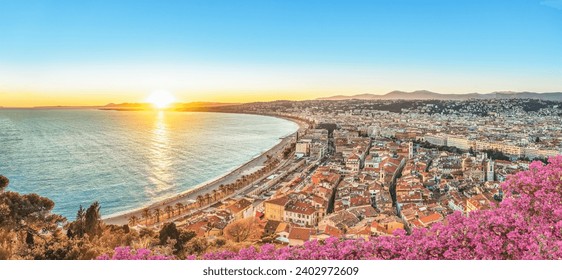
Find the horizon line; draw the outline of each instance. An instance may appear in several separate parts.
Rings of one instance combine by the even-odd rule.
[[[368,95],[375,96],[385,96],[395,92],[407,94],[423,92],[441,95],[456,95],[460,96],[465,95],[483,95],[506,94],[511,94],[530,93],[540,95],[546,94],[561,93],[562,95],[562,90],[558,91],[534,92],[536,91],[513,91],[509,90],[501,91],[494,91],[486,93],[475,92],[459,93],[442,93],[424,89],[411,91],[395,90],[384,93],[371,93],[367,92],[354,94],[339,94],[327,96],[323,96],[310,99],[295,99],[291,98],[283,99],[283,98],[264,101],[254,100],[242,102],[214,101],[186,101],[174,102],[175,106],[197,103],[226,104],[229,105],[238,105],[252,103],[259,103],[282,101],[304,101],[325,100],[338,97],[347,97],[352,98],[356,96]],[[124,101],[126,102],[111,101],[103,105],[98,104],[84,105],[44,105],[22,106],[2,106],[0,103],[0,109],[31,109],[38,108],[36,109],[45,108],[98,108],[107,107],[112,104],[117,105],[131,104],[146,105],[151,104],[145,101],[141,102]]]

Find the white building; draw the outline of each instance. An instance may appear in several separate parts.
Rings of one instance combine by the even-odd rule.
[[[310,139],[301,139],[296,143],[296,147],[295,154],[297,156],[303,157],[304,156],[309,156],[310,154],[310,149],[312,140]]]
[[[285,206],[284,213],[284,221],[292,223],[302,226],[315,226],[318,222],[318,213],[314,207],[306,203],[302,202],[290,202]]]
[[[530,159],[539,158],[546,158],[558,155],[561,152],[554,150],[545,150],[534,148],[526,148],[523,150],[525,156]]]
[[[424,140],[433,145],[442,146],[447,146],[447,138],[446,136],[432,135],[425,135],[423,138]]]
[[[502,142],[494,142],[480,141],[476,141],[475,144],[475,148],[477,151],[488,150],[495,150],[500,151],[505,154],[520,157],[523,155],[523,148],[518,146],[506,144]]]
[[[449,136],[447,139],[447,146],[455,147],[464,150],[468,150],[473,146],[471,141],[467,139],[458,137]]]

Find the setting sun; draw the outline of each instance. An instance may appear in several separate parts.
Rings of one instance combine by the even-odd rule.
[[[146,102],[150,103],[155,107],[159,109],[162,109],[167,108],[173,103],[177,100],[176,99],[171,93],[164,91],[158,91],[151,93],[151,94],[146,100]]]

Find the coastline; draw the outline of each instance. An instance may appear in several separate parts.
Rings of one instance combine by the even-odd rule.
[[[291,141],[296,133],[309,125],[302,120],[293,118],[286,116],[260,114],[258,115],[273,117],[287,120],[295,123],[299,126],[296,131],[282,137],[280,142],[247,162],[224,174],[195,186],[190,189],[165,199],[155,202],[148,203],[139,208],[127,211],[120,212],[102,217],[103,223],[117,225],[127,225],[130,217],[135,216],[140,217],[144,209],[148,208],[152,209],[157,208],[162,208],[168,206],[173,206],[178,203],[188,203],[195,200],[198,196],[207,194],[220,187],[220,185],[224,185],[235,182],[239,178],[247,172],[263,166],[267,159],[268,154],[272,156],[282,151]]]

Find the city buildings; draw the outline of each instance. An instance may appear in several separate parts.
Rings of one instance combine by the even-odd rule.
[[[249,191],[234,199],[223,201],[223,206],[207,208],[205,215],[188,218],[184,225],[208,237],[219,236],[226,224],[243,218],[254,217],[261,221],[263,236],[273,236],[277,242],[291,246],[313,239],[323,239],[333,236],[341,238],[366,238],[370,236],[391,235],[394,231],[425,227],[444,221],[452,212],[460,212],[464,215],[496,207],[503,197],[500,185],[509,175],[528,168],[530,159],[540,159],[559,154],[562,147],[561,109],[553,103],[538,101],[530,107],[529,101],[514,100],[422,101],[348,101],[289,101],[236,105],[234,111],[276,115],[310,123],[309,127],[300,131],[293,141],[294,151],[284,159],[285,165],[262,181],[255,182]],[[524,112],[531,107],[534,113]]]

